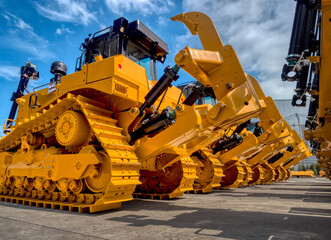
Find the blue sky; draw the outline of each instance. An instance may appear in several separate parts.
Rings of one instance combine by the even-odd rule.
[[[281,82],[280,75],[288,49],[295,7],[295,2],[290,0],[185,0],[181,1],[171,0],[127,0],[123,1],[109,0],[55,0],[51,1],[13,0],[0,0],[0,88],[1,94],[0,109],[0,123],[3,123],[8,116],[11,105],[10,99],[12,92],[16,90],[19,80],[20,67],[28,61],[36,64],[41,77],[38,81],[31,81],[30,88],[47,83],[52,76],[49,71],[52,62],[58,60],[65,62],[68,67],[68,74],[74,72],[76,58],[80,55],[79,46],[88,35],[112,24],[114,19],[123,16],[130,21],[139,19],[160,37],[169,45],[170,52],[164,66],[158,66],[158,76],[162,75],[162,70],[165,66],[174,64],[173,58],[178,51],[187,45],[194,48],[201,48],[198,38],[191,35],[183,24],[170,21],[169,18],[181,12],[200,11],[210,15],[218,29],[224,43],[233,45],[239,57],[246,72],[253,75],[259,80],[264,91],[269,95],[277,99],[282,98],[292,98],[294,85]],[[189,76],[180,70],[179,83],[191,80]]]

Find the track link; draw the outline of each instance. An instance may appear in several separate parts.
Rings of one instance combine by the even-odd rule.
[[[253,171],[251,167],[244,161],[241,161],[241,163],[243,167],[245,174],[244,178],[242,183],[239,184],[239,187],[243,187],[247,186],[249,182],[254,178],[252,178],[253,174]]]
[[[129,145],[126,137],[122,133],[122,129],[116,126],[117,121],[111,117],[112,112],[104,109],[104,104],[81,96],[75,96],[70,93],[63,99],[58,99],[55,105],[51,104],[43,113],[36,113],[24,122],[18,123],[14,130],[0,141],[0,149],[4,151],[12,149],[20,145],[21,137],[29,132],[33,133],[37,133],[47,129],[54,128],[58,120],[59,115],[63,112],[72,109],[81,111],[87,119],[93,133],[108,156],[110,163],[110,174],[111,178],[105,190],[99,193],[91,194],[74,194],[70,192],[63,193],[54,188],[50,193],[46,190],[34,190],[22,188],[18,189],[12,183],[9,188],[5,186],[0,187],[0,200],[8,202],[18,203],[26,205],[56,209],[83,212],[94,212],[117,208],[121,207],[121,202],[132,200],[132,194],[139,183],[139,175],[140,164],[135,154],[135,148]]]
[[[269,184],[275,181],[276,173],[275,169],[269,164],[268,163],[264,163],[263,165],[262,163],[262,167],[263,167],[265,172],[264,174],[264,178],[261,182],[260,184]]]
[[[245,171],[241,162],[236,160],[234,163],[233,161],[226,164],[225,164],[224,168],[224,172],[225,176],[222,178],[221,185],[222,186],[217,189],[225,189],[234,188],[238,188],[241,183],[243,183],[245,176]]]
[[[264,181],[265,169],[260,165],[256,165],[258,166],[252,167],[253,172],[252,179],[249,183],[249,185],[253,185],[258,184],[256,185],[262,184],[263,179]]]
[[[152,187],[142,188],[138,187],[133,195],[135,198],[156,199],[172,199],[178,197],[183,196],[185,192],[193,190],[193,185],[196,178],[197,178],[196,171],[197,164],[188,156],[182,156],[179,161],[173,164],[179,169],[181,173],[177,175],[175,182],[174,180],[175,185],[167,185],[162,182],[161,178],[167,178],[166,173],[167,175],[167,170],[163,171],[161,170],[156,172],[149,172],[153,174],[153,180],[147,180],[150,181],[156,181],[157,183]]]
[[[203,148],[197,152],[198,157],[197,158],[199,162],[198,165],[197,175],[198,177],[195,181],[194,186],[193,184],[194,189],[186,193],[204,193],[211,192],[213,189],[221,186],[221,180],[224,175],[223,172],[223,166],[218,159],[218,156],[213,154],[212,150],[207,148]],[[204,166],[198,166],[202,164]]]

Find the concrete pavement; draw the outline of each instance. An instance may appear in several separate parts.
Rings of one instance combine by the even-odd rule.
[[[188,194],[183,197],[172,200],[146,200],[138,199],[124,204],[121,209],[93,214],[83,214],[32,207],[4,202],[0,202],[0,239],[46,239],[50,240],[55,239],[255,239],[275,240],[280,239],[331,239],[331,181],[324,178],[300,178],[281,183],[218,191],[201,195]]]

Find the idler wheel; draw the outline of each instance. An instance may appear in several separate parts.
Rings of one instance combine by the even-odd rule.
[[[75,148],[83,146],[88,140],[91,132],[91,129],[87,120],[84,115],[79,112],[74,111],[70,110],[63,113],[60,117],[58,122],[56,126],[55,134],[57,140],[60,144],[69,148]]]
[[[111,169],[110,160],[107,154],[103,152],[99,152],[103,159],[103,162],[98,164],[97,169],[97,171],[90,176],[86,178],[85,179],[85,183],[88,189],[92,191],[93,192],[101,192],[105,190],[111,178]]]
[[[221,186],[228,186],[234,184],[239,177],[240,177],[239,174],[238,167],[240,167],[236,164],[232,164],[232,166],[228,168],[224,171],[224,175],[222,179],[221,180]]]
[[[180,162],[177,162],[168,167],[163,170],[159,171],[159,173],[158,178],[161,184],[169,188],[175,188],[179,185],[183,175],[181,164]]]

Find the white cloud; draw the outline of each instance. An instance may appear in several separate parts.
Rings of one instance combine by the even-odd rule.
[[[102,29],[104,29],[108,27],[104,24],[100,24],[99,27],[100,31]]]
[[[72,33],[70,34],[74,33],[74,31],[69,29],[69,28],[64,27],[64,26],[63,24],[61,28],[57,28],[55,34],[61,35],[67,33]]]
[[[162,16],[159,16],[158,19],[157,23],[158,21],[158,25],[162,26],[166,26],[168,23],[169,19],[166,18]]]
[[[113,12],[120,15],[130,12],[137,12],[140,14],[145,15],[143,16],[154,14],[159,14],[161,10],[163,13],[168,12],[169,12],[169,7],[170,7],[174,6],[174,2],[170,0],[126,0],[122,1],[114,0],[105,0],[105,3],[108,8]]]
[[[271,96],[274,99],[291,99],[294,94],[294,90],[296,86],[296,82],[284,82],[277,78],[278,74],[274,79],[259,81],[261,86],[263,90],[267,96]]]
[[[99,11],[99,13],[102,17],[104,15],[104,11],[100,6]]]
[[[0,14],[8,21],[11,22],[12,25],[21,30],[33,31],[33,29],[30,25],[26,23],[20,18],[6,11],[3,13]]]
[[[35,33],[33,27],[25,22],[20,18],[10,13],[6,12],[1,14],[7,21],[9,28],[8,33],[0,37],[0,44],[5,44],[5,47],[29,53],[32,57],[28,59],[35,59],[46,60],[50,58],[54,57],[54,53],[49,50],[49,43],[47,40]]]
[[[8,34],[0,36],[0,44],[5,44],[6,47],[11,49],[18,50],[29,53],[31,57],[30,56],[29,60],[38,59],[46,61],[47,60],[54,57],[54,53],[49,50],[49,43],[47,40],[35,33],[33,27],[25,22],[20,18],[10,13],[6,12],[1,14],[7,21],[9,27]]]
[[[56,0],[52,1],[48,1],[45,4],[35,3],[38,13],[43,16],[54,21],[65,22],[69,22],[87,25],[91,22],[97,22],[97,19],[92,12],[89,11],[87,6],[85,2],[72,0]]]
[[[4,79],[8,81],[19,81],[20,75],[20,68],[16,66],[6,65],[2,65],[4,66],[0,66],[0,79]]]
[[[233,46],[246,72],[252,74],[260,81],[265,93],[275,98],[291,98],[294,92],[290,90],[290,83],[282,83],[280,76],[283,64],[285,63],[285,58],[287,54],[295,8],[295,1],[279,0],[253,0],[249,1],[245,0],[234,0],[230,1],[220,0],[207,0],[203,1],[197,0],[183,0],[183,9],[185,12],[192,11],[200,11],[205,13],[211,17],[219,31],[221,37],[224,44],[229,44]]]
[[[201,42],[200,42],[198,37],[193,36],[188,29],[186,29],[186,33],[182,35],[178,35],[174,37],[174,51],[171,51],[176,54],[187,45],[192,48],[194,48],[201,49],[202,47]]]

